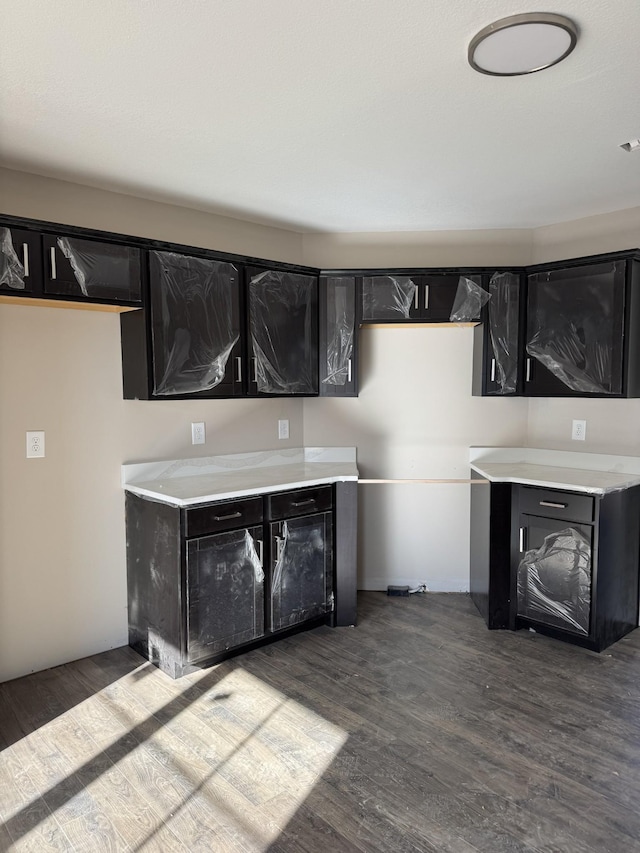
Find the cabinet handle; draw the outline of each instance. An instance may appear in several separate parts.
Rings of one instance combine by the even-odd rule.
[[[56,250],[53,245],[50,249],[50,257],[51,275],[51,279],[54,280],[57,278],[57,269],[56,254]]]
[[[236,357],[237,382],[241,382],[242,380],[242,358],[240,357]]]
[[[519,533],[519,547],[520,553],[523,553],[525,549],[525,528],[520,526]]]
[[[275,538],[276,544],[276,563],[279,562],[282,556],[282,552],[284,543],[284,539],[280,537],[276,536]]]
[[[541,500],[539,503],[540,506],[553,508],[564,509],[568,507],[567,503],[554,502]]]
[[[27,243],[23,243],[23,258],[24,276],[25,278],[30,275],[29,258],[29,247]]]
[[[252,361],[253,375],[252,381],[257,384],[257,358],[254,357],[250,360]]]
[[[221,516],[214,516],[214,521],[225,521],[241,517],[243,512],[237,511],[236,512],[229,514]]]
[[[496,359],[492,357],[491,362],[491,367],[490,380],[491,382],[495,382],[496,372]]]
[[[264,565],[264,544],[262,540],[255,540],[258,547],[258,555],[259,561],[262,566]]]
[[[419,286],[415,285],[414,286],[414,309],[418,311],[419,305]]]
[[[350,383],[352,380],[352,359],[350,358],[348,359],[347,370],[347,381]]]
[[[531,359],[527,357],[526,362],[526,372],[525,381],[528,382],[531,380]]]
[[[425,285],[425,293],[424,306],[425,310],[428,310],[429,306],[429,285]]]
[[[293,501],[291,506],[298,507],[316,503],[314,498],[310,498],[300,501]]]

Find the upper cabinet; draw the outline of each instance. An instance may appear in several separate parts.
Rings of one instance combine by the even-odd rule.
[[[315,276],[286,271],[247,267],[248,342],[251,367],[248,390],[250,395],[318,395],[318,280]]]
[[[359,323],[357,316],[356,278],[347,276],[325,276],[320,279],[320,339],[319,362],[320,377],[319,396],[346,397],[358,396],[357,340]]]
[[[616,260],[537,272],[528,275],[524,379],[525,394],[532,396],[634,396],[638,393],[637,382],[629,355],[637,360],[638,336],[637,319],[630,314],[635,261]]]
[[[42,239],[45,264],[43,291],[44,295],[87,298],[103,301],[123,303],[141,303],[141,249],[129,246],[107,243],[85,238],[44,234]]]
[[[36,232],[10,227],[0,226],[0,293],[24,294],[30,296],[41,289],[42,279],[42,261],[40,235]]]
[[[521,315],[523,310],[522,289],[522,276],[521,272],[502,271],[491,274],[487,287],[489,299],[483,311],[483,323],[474,328],[474,382],[473,393],[477,395],[500,396],[511,396],[521,393]]]
[[[462,278],[481,288],[481,276],[476,274],[442,273],[427,274],[419,273],[408,275],[394,274],[362,276],[362,319],[363,323],[392,322],[449,322]],[[479,319],[480,314],[478,309],[477,316],[469,317],[469,320]]]
[[[242,393],[243,366],[239,271],[233,264],[168,252],[150,251],[149,256],[150,288],[149,304],[152,336],[153,396],[174,397],[179,395],[212,396],[235,396]]]

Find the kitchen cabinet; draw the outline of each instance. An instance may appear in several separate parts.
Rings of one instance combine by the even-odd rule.
[[[138,304],[142,302],[142,283],[141,250],[137,247],[68,235],[56,235],[44,233],[42,237],[44,264],[43,295],[47,297],[71,297],[103,302],[115,302],[119,304]]]
[[[153,371],[153,397],[236,396],[243,392],[242,329],[240,315],[240,287],[239,272],[234,264],[170,252],[150,251],[149,256],[150,290],[149,301]]]
[[[404,272],[395,274],[366,275],[362,277],[362,319],[363,323],[382,322],[449,322],[461,277],[466,278],[481,288],[481,275],[469,273],[436,273],[430,274],[422,272],[408,274]]]
[[[271,603],[270,626],[273,633],[331,612],[334,606],[333,581],[333,559],[332,486],[322,486],[314,488],[292,491],[269,496],[267,500],[271,547]]]
[[[523,323],[524,301],[521,297],[523,290],[521,272],[501,271],[492,274],[488,283],[489,300],[482,312],[482,322],[474,328],[474,351],[473,394],[477,396],[511,396],[522,393],[521,330]]]
[[[248,383],[248,391],[250,396],[295,395],[316,396],[318,392],[318,277],[306,274],[248,266],[247,271],[248,344],[251,367]]]
[[[638,586],[640,543],[637,521],[640,511],[640,485],[599,495],[507,483],[492,483],[472,489],[471,520],[471,595],[489,628],[530,629],[599,652],[638,626]]]
[[[32,296],[41,292],[42,282],[42,260],[40,234],[14,227],[0,226],[0,294],[9,293],[16,295]]]
[[[130,646],[174,678],[238,652],[320,624],[354,625],[356,615],[355,549],[356,481],[197,503],[183,508],[126,492],[127,573]]]
[[[322,276],[319,283],[320,292],[319,313],[320,318],[319,361],[319,395],[329,397],[354,397],[358,395],[358,343],[359,321],[357,310],[356,278],[352,276]]]

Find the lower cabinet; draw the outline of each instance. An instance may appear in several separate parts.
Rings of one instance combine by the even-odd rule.
[[[597,651],[603,650],[638,626],[640,534],[638,524],[640,513],[640,486],[601,495],[562,491],[531,486],[494,483],[489,486],[476,487],[471,506],[471,596],[490,628],[530,629]]]
[[[126,494],[129,642],[133,648],[174,678],[255,646],[319,624],[352,625],[356,622],[355,483],[340,483],[179,508],[153,501],[131,493]],[[340,512],[341,523],[336,523],[336,511]]]

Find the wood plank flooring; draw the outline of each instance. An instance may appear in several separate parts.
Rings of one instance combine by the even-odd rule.
[[[0,851],[174,851],[236,853],[480,853],[617,853],[640,850],[640,631],[636,631],[600,655],[528,632],[488,632],[467,595],[445,594],[390,598],[381,593],[360,593],[358,628],[318,628],[174,682],[126,647],[0,685]]]

